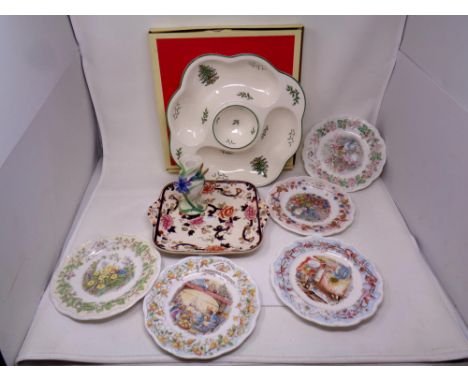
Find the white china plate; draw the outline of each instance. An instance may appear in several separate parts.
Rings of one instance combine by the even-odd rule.
[[[383,298],[383,280],[372,263],[371,263],[354,248],[339,241],[317,236],[313,236],[297,241],[283,249],[271,269],[271,280],[276,293],[282,301],[298,315],[307,320],[324,326],[335,327],[342,327],[355,325],[370,317],[375,313]]]
[[[163,271],[151,290],[145,298],[143,306],[146,329],[154,340],[161,348],[178,357],[205,359],[217,357],[236,348],[242,344],[254,329],[261,305],[258,287],[246,272],[227,259],[213,256],[214,257],[188,257]]]
[[[248,181],[257,186],[262,186],[270,183],[278,177],[287,161],[296,151],[300,143],[302,132],[302,118],[305,107],[304,93],[296,80],[277,70],[265,60],[255,55],[239,55],[230,57],[218,55],[206,55],[197,58],[189,64],[184,73],[180,86],[171,99],[167,109],[168,123],[171,134],[170,148],[172,156],[177,160],[186,155],[198,155],[203,158],[204,166],[210,170],[206,175],[207,180],[237,180]]]
[[[314,126],[305,138],[302,156],[306,170],[309,175],[323,179],[331,183],[338,185],[348,192],[364,189],[380,176],[386,161],[386,151],[385,144],[377,129],[368,122],[358,118],[346,117],[328,119]]]
[[[267,201],[271,217],[281,226],[290,231],[303,235],[319,234],[323,236],[332,235],[344,230],[353,222],[355,207],[349,195],[337,186],[320,179],[303,176],[301,177],[292,177],[276,183],[270,190],[267,197]]]
[[[102,239],[82,245],[74,254],[67,257],[63,260],[53,277],[50,294],[55,307],[62,313],[75,319],[82,320],[94,320],[106,318],[120,313],[131,307],[150,290],[161,269],[161,257],[151,245],[132,236],[121,235],[115,237]]]

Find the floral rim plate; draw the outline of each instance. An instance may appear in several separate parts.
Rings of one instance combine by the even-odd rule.
[[[368,186],[381,175],[386,159],[386,151],[385,144],[377,129],[365,120],[351,117],[329,119],[316,125],[309,133],[304,141],[303,154],[303,159],[307,173],[312,176],[318,177],[341,187],[349,192],[360,190]]]
[[[339,241],[317,236],[312,236],[295,242],[282,250],[280,255],[273,264],[271,270],[271,277],[274,289],[281,300],[297,314],[307,320],[321,325],[340,327],[355,325],[371,316],[375,313],[383,298],[383,281],[374,266],[354,248]]]
[[[339,187],[320,179],[305,176],[301,177],[292,177],[277,183],[270,190],[267,198],[270,214],[279,225],[293,232],[303,235],[319,234],[325,236],[334,234],[345,230],[353,221],[355,209],[350,197]]]
[[[239,180],[248,181],[257,186],[262,186],[270,183],[278,177],[287,161],[298,149],[302,134],[302,119],[305,108],[305,99],[303,90],[295,79],[273,67],[269,62],[259,56],[244,54],[233,56],[211,54],[198,57],[187,66],[182,77],[180,86],[171,99],[167,107],[168,125],[171,133],[170,148],[173,158],[177,160],[186,155],[197,155],[203,158],[204,167],[210,169],[205,178],[212,180]]]
[[[132,236],[121,235],[111,238],[106,238],[85,244],[74,253],[63,260],[54,275],[50,292],[52,300],[56,308],[62,313],[78,320],[91,320],[107,318],[122,312],[131,307],[150,290],[161,269],[161,261],[160,256],[149,244]]]
[[[146,328],[151,336],[160,347],[178,357],[207,359],[219,356],[236,348],[242,344],[254,329],[261,305],[257,286],[246,272],[227,259],[220,257],[188,257],[163,271],[152,289],[145,298],[143,306]]]
[[[242,254],[251,252],[259,247],[263,239],[263,231],[268,219],[268,210],[266,206],[260,199],[256,187],[249,182],[237,181],[206,181],[203,188],[201,199],[207,206],[203,213],[196,215],[181,214],[178,208],[181,196],[175,189],[174,183],[170,183],[164,187],[159,198],[148,210],[148,216],[154,228],[153,239],[156,246],[162,252],[173,254],[187,255],[187,253],[205,255],[222,253],[223,255]]]

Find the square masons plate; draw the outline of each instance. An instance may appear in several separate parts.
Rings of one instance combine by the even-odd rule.
[[[201,198],[206,205],[206,209],[202,214],[196,215],[181,214],[178,207],[181,194],[176,191],[173,182],[164,187],[158,200],[149,207],[148,216],[154,228],[153,239],[156,246],[161,252],[180,255],[195,254],[205,255],[214,254],[228,255],[249,253],[258,248],[262,241],[264,228],[268,218],[267,206],[261,201],[256,187],[251,183],[244,181],[206,181],[203,189]]]

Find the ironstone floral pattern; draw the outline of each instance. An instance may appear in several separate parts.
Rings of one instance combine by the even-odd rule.
[[[165,186],[158,200],[148,210],[148,216],[154,227],[154,241],[157,248],[163,251],[176,254],[185,254],[189,251],[195,254],[202,254],[219,253],[228,254],[249,252],[255,249],[260,245],[263,238],[263,230],[268,218],[267,207],[260,199],[255,186],[248,182],[236,181],[206,181],[203,189],[201,198],[207,206],[204,212],[197,215],[189,215],[179,213],[178,205],[180,201],[180,196],[173,184]]]
[[[273,264],[271,275],[275,291],[283,302],[304,319],[326,326],[352,326],[373,315],[383,299],[383,281],[373,265],[354,248],[338,241],[316,236],[298,241],[282,250],[281,254]],[[324,254],[331,253],[351,262],[361,278],[362,283],[361,290],[354,302],[341,309],[327,309],[325,305],[317,305],[302,298],[295,293],[292,283],[297,281],[291,279],[290,269],[297,257],[316,251]]]
[[[353,221],[355,208],[349,196],[342,190],[338,187],[322,180],[309,177],[293,177],[280,182],[276,183],[269,192],[267,200],[271,216],[281,225],[285,228],[302,235],[317,234],[325,236],[334,234],[342,231],[348,227]],[[302,205],[302,214],[308,214],[304,207],[307,207],[308,200],[299,203],[302,199],[316,199],[319,197],[323,201],[319,210],[315,209],[314,220],[311,214],[306,218],[300,216],[299,209]],[[284,197],[289,197],[284,205],[289,214],[284,209],[282,201]],[[328,203],[323,205],[324,200]],[[329,199],[324,199],[325,195]],[[332,211],[336,211],[331,216]],[[309,221],[307,223],[301,220]]]
[[[356,191],[366,187],[379,176],[385,163],[386,158],[385,145],[376,128],[364,121],[359,119],[349,118],[341,118],[329,120],[321,124],[319,128],[314,129],[306,138],[304,146],[303,157],[306,169],[309,174],[316,176],[329,182],[340,186],[349,191]],[[357,174],[352,174],[352,176],[346,176],[346,174],[334,173],[327,170],[318,156],[318,149],[321,142],[329,133],[339,131],[354,133],[362,139],[368,147],[368,153],[367,157],[362,159],[362,170]]]
[[[185,358],[211,358],[216,357],[237,347],[247,338],[254,329],[261,305],[257,288],[252,279],[241,269],[229,260],[219,257],[189,257],[182,260],[162,273],[144,300],[145,327],[158,345],[174,355]],[[177,286],[192,274],[204,274],[221,279],[230,284],[236,294],[235,304],[229,309],[228,318],[220,324],[215,332],[206,334],[194,333],[174,325],[169,325],[168,308],[174,297],[181,289]]]
[[[150,246],[134,237],[121,235],[110,239],[103,239],[84,245],[73,255],[67,258],[62,266],[54,277],[53,286],[51,290],[52,297],[60,311],[79,319],[103,318],[117,313],[130,306],[143,296],[160,270],[160,257]],[[138,258],[141,262],[141,273],[130,289],[114,298],[106,299],[104,294],[99,300],[94,299],[88,300],[80,296],[75,289],[71,282],[72,278],[76,277],[77,270],[96,258],[96,254],[102,251],[118,252],[127,250],[133,251],[134,263]]]

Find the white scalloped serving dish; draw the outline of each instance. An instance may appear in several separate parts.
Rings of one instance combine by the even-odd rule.
[[[197,58],[189,64],[183,75],[180,86],[169,103],[167,111],[168,124],[171,132],[170,150],[176,161],[184,155],[200,155],[209,171],[206,176],[208,180],[240,180],[250,182],[257,186],[262,186],[270,183],[278,177],[287,161],[298,149],[302,133],[302,118],[305,107],[304,93],[297,81],[291,77],[277,70],[265,60],[255,55],[240,55],[234,56],[206,55]]]

